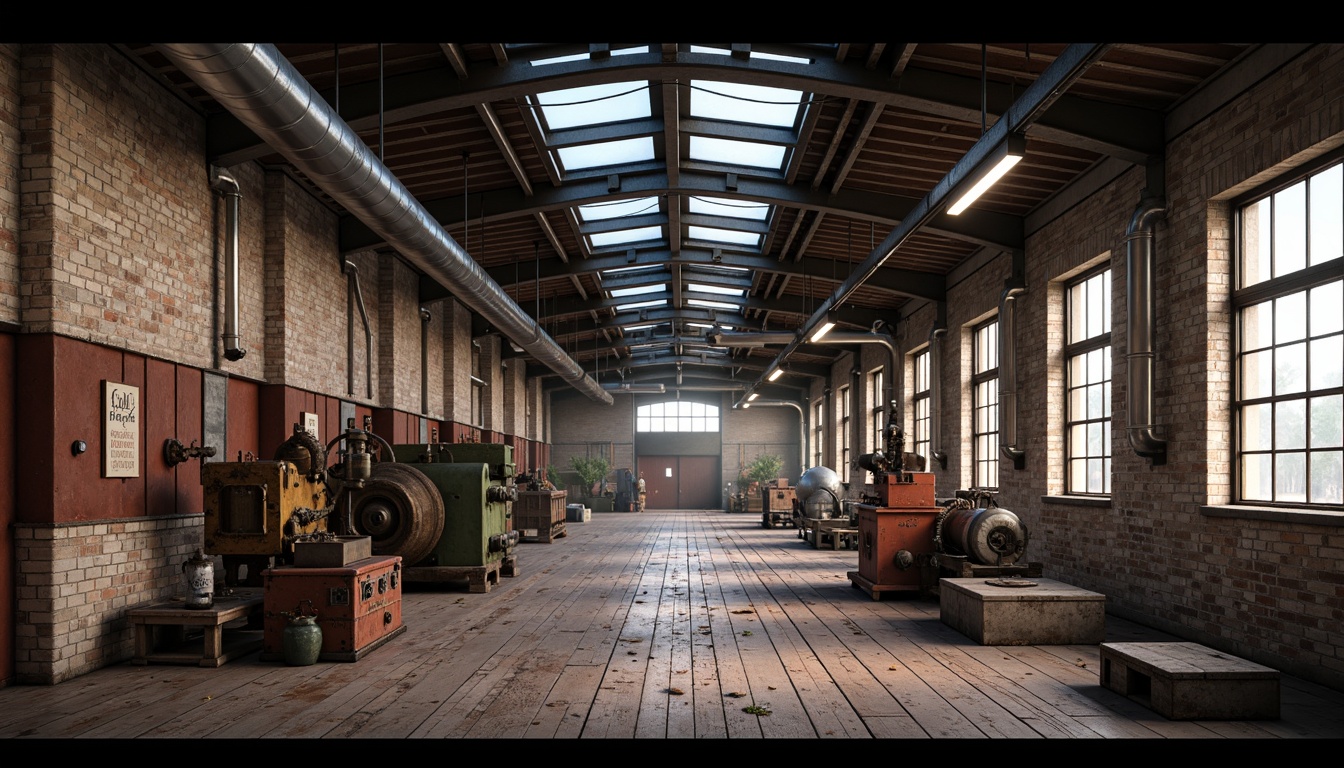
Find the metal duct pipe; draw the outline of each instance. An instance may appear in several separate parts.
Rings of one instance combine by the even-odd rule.
[[[592,399],[610,405],[614,399],[550,338],[435,220],[340,117],[273,46],[264,44],[227,44],[191,43],[155,45],[170,61],[335,200],[408,259],[535,358]]]
[[[889,353],[890,361],[887,374],[884,378],[884,387],[887,405],[887,415],[889,420],[894,417],[895,411],[894,379],[900,360],[898,351],[894,341],[890,335],[874,331],[866,332],[840,332],[832,331],[817,342],[810,342],[823,345],[830,344],[840,345],[849,344],[880,344],[886,347]]]
[[[999,390],[1000,452],[1003,457],[1012,462],[1016,470],[1024,467],[1025,451],[1018,447],[1017,426],[1017,383],[1015,333],[1015,301],[1017,296],[1025,292],[1025,286],[1011,285],[1004,290],[999,303],[998,351],[999,355]]]
[[[423,307],[419,309],[422,322],[421,365],[421,395],[422,413],[428,413],[428,346],[429,324],[432,319],[431,313]]]
[[[358,308],[364,328],[366,347],[366,398],[372,399],[371,371],[373,366],[372,355],[372,338],[371,327],[363,299],[356,265],[348,260],[344,262],[343,270],[347,275],[347,334],[348,348],[347,352],[348,392],[353,397],[355,393],[354,374],[354,308]]]
[[[746,332],[712,331],[705,336],[705,340],[712,346],[735,347],[758,347],[770,344],[787,344],[796,340],[799,335],[795,332]]]
[[[210,170],[212,187],[225,198],[225,289],[224,326],[222,337],[225,358],[231,361],[241,360],[247,352],[239,346],[239,296],[238,278],[239,266],[239,212],[241,196],[237,180],[226,171],[212,166]]]
[[[942,340],[947,332],[947,328],[934,326],[929,335],[930,355],[930,393],[929,397],[930,415],[930,434],[931,456],[942,468],[946,468],[947,454],[942,451],[941,423],[941,370]]]
[[[1165,213],[1165,203],[1156,197],[1144,197],[1136,209],[1126,234],[1127,272],[1127,358],[1128,377],[1127,390],[1128,436],[1132,447],[1138,455],[1151,459],[1154,465],[1165,464],[1167,442],[1156,436],[1153,421],[1154,399],[1154,316],[1155,312],[1153,227],[1155,219]]]
[[[793,401],[773,399],[758,399],[745,405],[749,406],[774,407],[785,406],[794,408],[798,411],[800,420],[799,467],[801,473],[806,465],[806,434],[805,413],[801,405]]]
[[[662,394],[665,393],[665,385],[661,383],[622,383],[618,384],[603,384],[603,389],[609,392]]]

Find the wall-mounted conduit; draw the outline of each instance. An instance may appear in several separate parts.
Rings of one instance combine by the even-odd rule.
[[[1014,275],[1007,280],[999,304],[998,346],[999,362],[999,393],[998,400],[1000,435],[1000,454],[1013,464],[1014,469],[1020,470],[1025,468],[1025,451],[1018,445],[1017,426],[1018,407],[1017,400],[1017,381],[1015,317],[1016,297],[1027,290],[1020,272],[1021,253],[1014,256]]]
[[[222,337],[225,358],[231,361],[241,360],[247,352],[239,345],[239,212],[241,196],[237,180],[229,172],[211,166],[210,172],[212,188],[219,192],[225,201],[225,253],[224,326]]]
[[[613,398],[568,355],[540,327],[443,228],[294,67],[270,44],[185,43],[155,45],[172,63],[251,130],[403,256],[536,359],[592,399],[611,406]]]
[[[372,337],[370,324],[363,299],[358,276],[358,270],[353,262],[346,260],[343,266],[348,279],[347,304],[347,347],[348,394],[355,397],[355,347],[354,312],[357,307],[363,323],[366,352],[366,398],[373,399],[371,376],[371,371],[373,366],[372,353]]]
[[[1128,418],[1127,435],[1136,454],[1150,459],[1153,466],[1165,464],[1168,442],[1157,437],[1153,421],[1154,401],[1154,317],[1155,313],[1154,268],[1154,221],[1165,213],[1166,206],[1159,196],[1152,195],[1145,191],[1126,233],[1127,271],[1126,293],[1127,305],[1127,410]]]

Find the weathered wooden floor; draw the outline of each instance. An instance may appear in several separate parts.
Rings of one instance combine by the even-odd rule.
[[[1279,721],[1171,721],[1098,685],[1096,646],[982,647],[941,623],[936,601],[897,596],[874,601],[845,577],[857,564],[857,552],[816,550],[787,528],[763,529],[758,518],[713,511],[596,515],[551,544],[520,544],[518,572],[487,594],[417,589],[403,594],[404,633],[357,662],[291,667],[250,654],[219,668],[118,664],[55,686],[11,686],[0,690],[0,737],[55,739],[317,739],[458,737],[512,739],[777,739],[1143,739],[1336,738],[1344,736],[1344,694],[1284,675]],[[1108,641],[1172,640],[1171,636],[1108,616]]]

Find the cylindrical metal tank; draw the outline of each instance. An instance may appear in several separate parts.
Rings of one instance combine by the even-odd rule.
[[[984,565],[1011,565],[1023,555],[1028,541],[1028,534],[1025,526],[1015,514],[1007,509],[963,506],[950,509],[941,523],[941,538],[944,550],[951,554],[964,555],[973,563]]]

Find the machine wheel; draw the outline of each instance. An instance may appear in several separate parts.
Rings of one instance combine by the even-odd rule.
[[[380,462],[373,465],[371,476],[362,489],[354,491],[351,506],[351,520],[357,532],[371,537],[371,550],[374,555],[402,556],[404,565],[414,565],[429,556],[442,536],[445,517],[444,502],[436,487],[426,475],[407,464]]]

